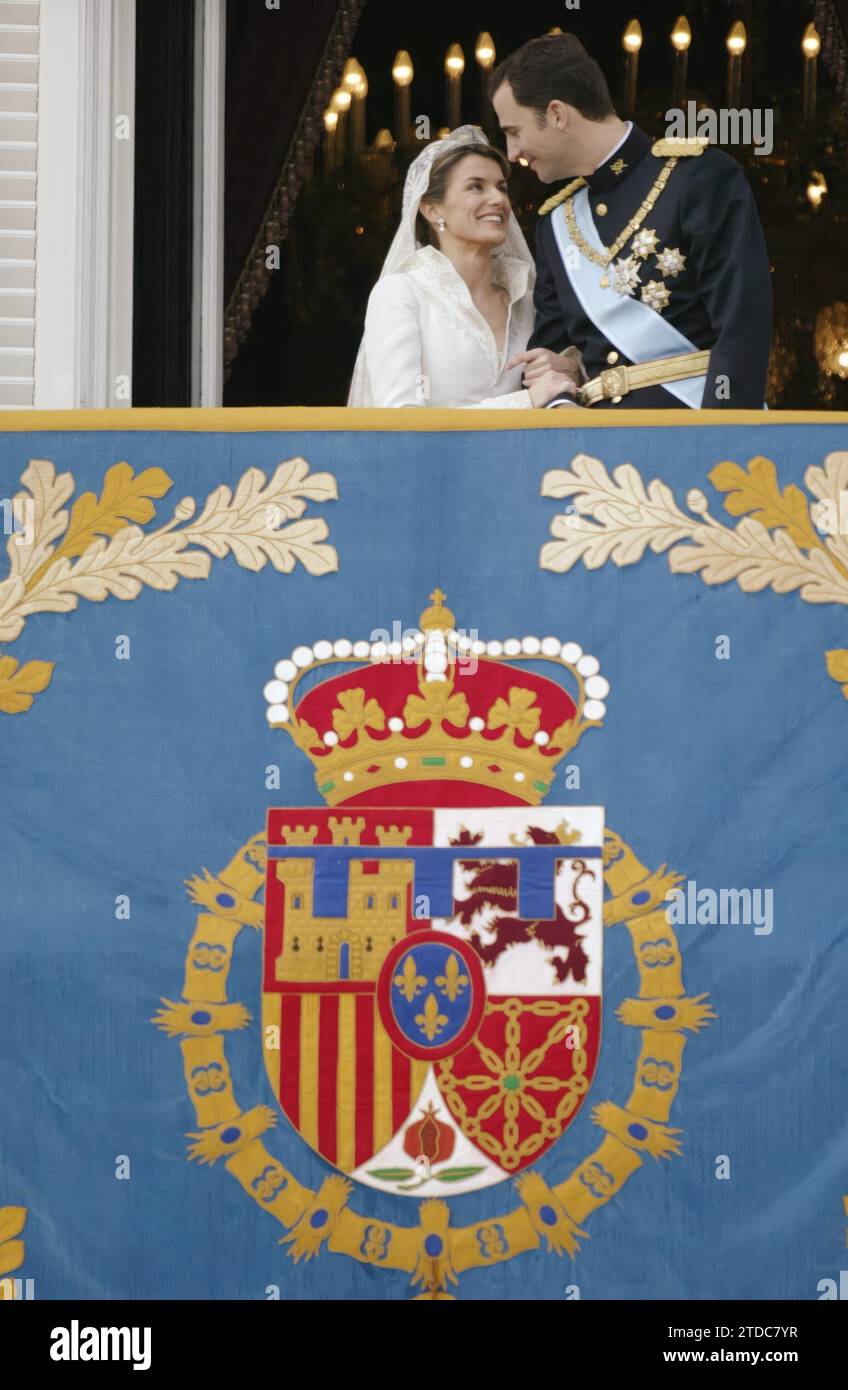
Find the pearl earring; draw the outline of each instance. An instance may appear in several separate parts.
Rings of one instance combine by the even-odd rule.
[[[444,217],[439,217],[437,223],[438,229],[443,232],[446,228],[446,223]]]

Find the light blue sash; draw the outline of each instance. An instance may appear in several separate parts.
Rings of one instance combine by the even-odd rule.
[[[552,212],[554,231],[569,280],[586,314],[608,340],[632,362],[637,363],[698,351],[697,347],[653,309],[636,297],[618,294],[614,287],[602,288],[599,282],[603,271],[572,243],[567,230],[564,207],[560,206]],[[572,198],[577,225],[587,243],[601,253],[606,252],[590,212],[588,190],[584,187]],[[663,388],[694,409],[701,408],[706,380],[705,373],[665,384]]]

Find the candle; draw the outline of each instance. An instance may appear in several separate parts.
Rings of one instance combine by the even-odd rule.
[[[411,85],[414,73],[411,57],[406,50],[399,50],[395,57],[392,69],[394,86],[395,122],[398,144],[402,150],[407,149],[411,143],[412,135],[411,110]]]
[[[688,51],[691,43],[692,33],[688,19],[682,15],[677,20],[671,35],[671,41],[675,51],[672,105],[680,110],[685,106],[686,96],[688,64]]]
[[[336,151],[336,135],[338,120],[338,113],[328,107],[323,114],[323,120],[325,131],[324,158],[324,174],[325,180],[329,180],[335,171]]]
[[[804,32],[801,45],[804,56],[803,95],[803,120],[805,124],[814,124],[816,113],[817,89],[817,62],[821,47],[821,40],[814,23],[810,23]]]
[[[475,55],[479,70],[479,116],[480,124],[487,133],[491,133],[495,126],[494,112],[488,94],[488,78],[495,61],[495,46],[490,34],[484,31],[478,35],[475,48]]]
[[[342,75],[341,88],[351,96],[350,121],[351,152],[355,158],[359,158],[363,152],[365,143],[365,115],[364,100],[367,93],[367,83],[363,69],[355,57],[347,59]]]
[[[352,142],[354,157],[359,158],[364,151],[366,140],[366,99],[368,92],[368,80],[360,66],[358,84],[354,89],[352,95]]]
[[[637,89],[639,52],[641,48],[643,39],[641,26],[638,20],[634,19],[627,26],[622,37],[622,45],[626,54],[625,73],[624,114],[631,116],[635,110]]]
[[[741,99],[742,59],[747,43],[747,36],[744,23],[737,21],[732,27],[728,35],[726,43],[728,54],[727,91],[727,105],[729,109],[738,109]]]
[[[821,171],[813,170],[806,191],[807,198],[814,211],[818,210],[828,191],[827,183],[824,175]]]
[[[334,92],[330,102],[330,109],[336,113],[338,118],[335,134],[335,168],[342,168],[346,159],[348,114],[351,104],[351,93],[343,87],[338,87]]]
[[[461,122],[461,80],[465,65],[464,55],[461,47],[457,42],[449,47],[445,60],[446,86],[446,119],[451,130],[457,128]]]
[[[361,71],[361,67],[355,57],[350,57],[345,64],[342,75],[341,86],[349,91],[353,94],[358,84]]]

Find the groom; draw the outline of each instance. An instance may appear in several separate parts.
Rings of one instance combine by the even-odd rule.
[[[536,238],[536,327],[522,360],[530,377],[566,347],[580,349],[586,383],[579,393],[579,404],[608,408],[763,408],[771,341],[772,299],[768,255],[754,200],[742,168],[731,157],[699,140],[653,140],[614,112],[604,75],[576,37],[565,34],[532,39],[498,66],[490,79],[490,93],[512,160],[523,158],[543,182],[571,181],[540,207]],[[550,404],[575,404],[566,394]]]

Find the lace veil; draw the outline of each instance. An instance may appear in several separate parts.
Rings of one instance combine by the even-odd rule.
[[[486,145],[490,143],[481,128],[468,124],[457,128],[442,140],[436,140],[426,146],[410,165],[405,181],[400,224],[380,273],[380,277],[403,271],[420,246],[416,238],[416,219],[421,201],[429,186],[431,170],[434,160],[454,145],[478,143]],[[515,214],[510,212],[506,241],[492,252],[493,262],[504,256],[516,257],[534,266],[534,261]],[[366,407],[372,405],[363,338],[358,352],[348,399],[348,406]]]

